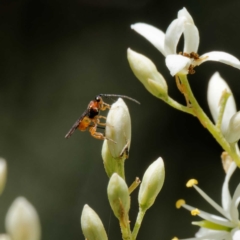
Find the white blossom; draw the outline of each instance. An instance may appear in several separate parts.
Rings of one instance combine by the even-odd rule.
[[[214,51],[206,53],[200,56],[200,57],[196,54],[198,50],[200,39],[198,30],[194,23],[193,19],[185,7],[179,11],[176,19],[171,22],[167,29],[165,33],[158,29],[150,25],[143,23],[138,23],[131,25],[131,28],[140,34],[144,37],[150,42],[166,57],[165,61],[168,68],[172,76],[179,74],[187,74],[190,72],[189,69],[198,66],[204,62],[209,61],[216,61],[221,62],[234,67],[240,69],[240,61],[235,57],[225,52],[218,51]],[[182,34],[184,35],[184,44],[183,55],[177,54],[177,46],[179,41]]]
[[[189,187],[194,187],[201,196],[213,207],[223,216],[219,216],[205,212],[201,210],[186,204],[184,200],[179,200],[176,204],[177,208],[183,207],[191,212],[192,215],[197,215],[205,220],[197,222],[192,222],[193,225],[201,226],[199,230],[195,235],[195,237],[188,239],[194,240],[198,240],[202,239],[209,240],[240,240],[240,224],[239,218],[238,205],[240,201],[240,183],[237,187],[232,197],[231,196],[229,190],[229,181],[232,175],[236,168],[235,162],[232,162],[226,174],[222,189],[222,207],[218,204],[212,199],[202,190],[196,185],[197,181],[193,179],[188,182],[187,185]]]

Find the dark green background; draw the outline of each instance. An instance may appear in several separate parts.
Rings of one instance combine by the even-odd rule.
[[[220,192],[224,176],[220,161],[221,149],[210,135],[199,123],[197,119],[173,109],[149,94],[133,75],[126,59],[126,49],[130,47],[152,59],[167,80],[170,96],[184,104],[184,99],[178,91],[165,65],[163,56],[149,43],[130,29],[130,24],[142,21],[151,24],[165,31],[170,22],[177,16],[177,11],[185,6],[193,17],[200,33],[199,54],[214,50],[226,51],[240,58],[240,25],[240,1],[211,1],[197,0],[181,1],[133,0],[97,1],[93,0],[77,1],[0,1],[0,8],[0,130],[0,155],[7,159],[9,170],[6,188],[0,199],[0,232],[4,232],[4,217],[9,206],[18,195],[25,196],[36,208],[40,216],[42,228],[42,239],[52,240],[71,239],[84,239],[80,226],[80,216],[84,203],[89,204],[100,216],[111,239],[121,239],[117,221],[111,212],[106,195],[107,177],[102,166],[101,151],[102,142],[94,139],[86,132],[77,132],[68,140],[64,139],[64,135],[85,109],[89,101],[98,93],[111,93],[128,95],[141,101],[140,107],[130,101],[128,104],[132,120],[132,140],[130,156],[126,163],[126,177],[129,185],[137,175],[141,178],[148,165],[161,155],[164,159],[166,171],[165,184],[154,206],[148,211],[139,234],[139,240],[148,239],[170,239],[175,236],[182,237],[192,237],[197,228],[190,225],[191,221],[198,220],[184,210],[175,210],[175,202],[180,198],[185,198],[189,204],[213,213],[215,211],[191,189],[186,189],[185,184],[187,180],[194,177],[198,179],[201,187],[220,203]],[[237,103],[240,99],[240,71],[220,63],[208,62],[196,69],[198,73],[190,77],[191,85],[201,105],[209,113],[206,101],[207,81],[215,71],[219,71],[232,87]],[[137,211],[137,191],[132,194],[131,222],[135,223]],[[234,175],[231,187],[233,191],[239,181],[239,172]]]

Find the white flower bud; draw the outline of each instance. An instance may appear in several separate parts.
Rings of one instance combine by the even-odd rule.
[[[5,186],[7,175],[7,165],[6,161],[2,158],[0,158],[0,195],[3,191]]]
[[[7,232],[10,236],[12,240],[39,240],[40,238],[40,223],[38,215],[34,207],[23,197],[18,197],[12,204],[8,210],[5,222]]]
[[[227,84],[217,71],[211,78],[209,81],[207,95],[208,104],[213,118],[215,122],[216,123],[218,119],[220,107],[220,103],[222,95],[225,91],[226,91],[232,94],[231,90]],[[231,118],[236,112],[236,106],[235,101],[233,96],[231,95],[228,99],[226,104],[225,109],[222,120],[221,130],[223,134],[224,135],[225,135]]]
[[[102,155],[104,167],[106,172],[109,178],[110,177],[111,177],[114,172],[117,172],[117,160],[113,158],[110,152],[108,145],[108,140],[105,139],[103,143],[102,151]]]
[[[124,225],[128,225],[128,214],[130,206],[130,199],[129,194],[128,187],[124,180],[116,173],[114,173],[110,178],[107,190],[109,202],[112,209],[115,215]]]
[[[145,172],[143,178],[142,182],[140,186],[138,197],[138,200],[140,208],[145,211],[152,206],[163,185],[165,177],[165,172],[164,163],[161,157],[158,158],[158,159],[151,164]]]
[[[106,122],[106,126],[105,133],[107,138],[109,139],[107,143],[108,143],[108,147],[112,157],[116,158],[120,158],[123,154],[126,148],[129,150],[131,138],[131,122],[130,115],[128,109],[128,108],[124,102],[120,97],[111,107],[108,114]]]
[[[226,134],[225,133],[225,138],[229,143],[233,143],[237,142],[240,138],[240,112],[235,113],[232,117],[231,117]]]
[[[168,88],[165,80],[162,75],[158,72],[156,67],[152,61],[148,58],[145,56],[134,51],[129,48],[127,51],[127,57],[131,68],[134,74],[141,82],[150,93],[157,97],[167,96]],[[155,83],[149,83],[149,80],[153,81]]]
[[[107,235],[101,220],[95,211],[86,204],[85,204],[82,212],[81,219],[81,227],[84,235],[87,240],[108,240]]]

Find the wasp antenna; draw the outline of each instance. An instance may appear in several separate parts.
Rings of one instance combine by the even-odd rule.
[[[140,104],[140,102],[135,99],[132,98],[125,95],[111,94],[100,94],[97,96],[106,97],[119,97],[123,98],[128,99],[138,104]]]

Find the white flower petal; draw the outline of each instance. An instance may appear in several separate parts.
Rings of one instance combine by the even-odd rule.
[[[183,9],[179,10],[178,14],[178,18],[185,17],[189,23],[195,24],[194,23],[193,18],[192,17],[189,13],[185,7]]]
[[[239,240],[240,238],[240,230],[238,229],[234,229],[234,231],[233,229],[231,233],[232,235],[232,240]]]
[[[208,87],[207,98],[209,107],[213,118],[216,124],[218,118],[220,107],[219,105],[223,91],[228,91],[226,92],[232,93],[229,87],[222,77],[220,75],[217,71],[211,78],[209,81]],[[235,101],[232,95],[228,98],[228,99],[223,116],[221,128],[222,133],[225,134],[227,130],[230,119],[236,112],[236,106]]]
[[[198,232],[194,235],[198,238],[196,239],[206,239],[223,240],[221,239],[227,240],[232,238],[229,237],[231,237],[229,232],[223,231],[213,230],[204,228],[200,228]]]
[[[232,199],[229,191],[229,181],[232,175],[236,168],[237,167],[235,162],[232,162],[229,168],[225,177],[225,178],[222,189],[222,204],[223,208],[226,212],[228,215],[228,217],[230,217],[229,213]]]
[[[186,74],[188,73],[188,69],[192,61],[190,58],[185,57],[181,55],[176,55],[172,54],[174,55],[168,55],[165,60],[167,66],[170,71],[170,74],[173,76],[177,74],[178,73]]]
[[[152,44],[165,56],[164,45],[165,38],[165,34],[160,30],[150,25],[143,23],[137,23],[132,25],[131,24],[131,28],[141,35],[145,38]]]
[[[232,219],[231,219],[234,223],[238,224],[239,220],[238,221],[239,217],[238,206],[240,199],[240,184],[239,184],[236,189],[233,196],[230,209],[230,215]]]
[[[203,63],[203,62],[210,61],[216,61],[221,62],[236,68],[240,69],[240,62],[237,58],[232,55],[225,52],[215,51],[207,53],[206,53],[201,56],[200,55],[200,59],[196,61],[196,65],[199,65]]]
[[[166,32],[165,38],[165,42],[164,47],[166,56],[170,54],[176,54],[177,49],[177,45],[182,34],[184,30],[185,18],[179,18],[181,19],[176,19],[172,21],[172,22],[169,26]]]
[[[183,52],[186,53],[190,53],[192,52],[197,53],[199,44],[199,33],[197,27],[193,24],[185,24],[184,35],[184,48]]]

